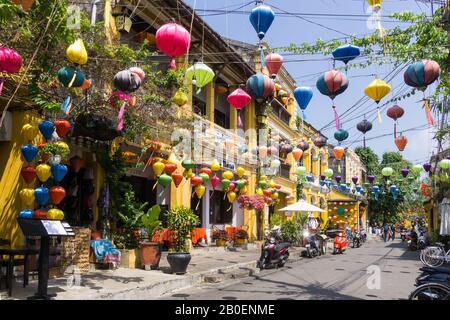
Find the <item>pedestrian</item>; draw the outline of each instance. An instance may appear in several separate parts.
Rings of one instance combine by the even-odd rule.
[[[386,221],[383,228],[384,234],[383,233],[384,238],[384,242],[387,242],[389,239],[390,227],[388,223]]]
[[[395,225],[393,224],[391,228],[392,234],[392,241],[396,240],[395,239],[395,235],[396,231],[395,229]]]

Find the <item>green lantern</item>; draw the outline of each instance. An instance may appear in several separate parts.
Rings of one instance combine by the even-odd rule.
[[[412,171],[415,175],[419,175],[422,171],[423,169],[422,165],[418,164],[417,164],[412,167]]]
[[[204,183],[205,183],[209,182],[210,178],[208,174],[204,173],[200,173],[199,176],[200,177],[202,178],[203,182]]]
[[[296,174],[297,172],[297,176],[301,176],[305,175],[307,171],[306,167],[302,166],[299,166],[297,169]]]
[[[186,74],[187,79],[191,80],[194,85],[195,85],[197,89],[197,93],[200,93],[201,89],[211,82],[213,79],[215,75],[212,69],[207,66],[206,64],[199,62],[198,62],[194,64],[194,65],[187,69]]]
[[[332,177],[334,173],[332,169],[329,168],[325,170],[324,173],[325,177],[328,179]]]
[[[83,72],[74,67],[70,66],[68,67],[64,67],[60,69],[59,70],[57,76],[58,76],[58,80],[66,87],[81,87],[85,79],[85,76]]]
[[[222,187],[224,191],[227,190],[231,182],[229,179],[222,179],[221,182]]]
[[[236,187],[239,191],[240,190],[244,187],[245,183],[245,181],[240,179],[241,180],[236,181]]]
[[[382,169],[382,175],[385,177],[390,177],[393,173],[393,169],[390,167],[386,167]]]
[[[265,189],[267,186],[267,181],[263,180],[261,180],[258,182],[258,186],[263,189]]]
[[[160,175],[158,179],[158,183],[165,188],[166,187],[171,184],[172,180],[171,176],[168,175],[164,173]]]
[[[446,170],[450,169],[450,160],[448,159],[445,159],[441,160],[438,164],[440,168]]]
[[[182,167],[187,170],[193,169],[195,165],[195,164],[192,160],[188,159],[182,161]]]

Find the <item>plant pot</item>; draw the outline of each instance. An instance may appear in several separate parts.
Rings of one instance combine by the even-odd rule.
[[[191,259],[191,257],[190,253],[169,253],[167,257],[167,260],[171,268],[171,272],[179,275],[181,274],[185,274],[188,266]]]
[[[49,163],[52,165],[56,165],[61,163],[61,155],[50,155],[48,159]]]
[[[140,266],[140,262],[139,261],[140,256],[139,249],[122,249],[120,250],[121,254],[121,262],[120,266],[124,268],[132,268],[132,269],[141,267]]]
[[[226,240],[218,239],[220,240],[216,240],[216,246],[221,247],[222,247],[226,246],[227,242]]]
[[[147,270],[151,269],[152,270],[158,269],[161,256],[162,249],[160,244],[156,242],[144,242],[143,244],[142,242],[140,249],[141,265]]]
[[[247,244],[248,240],[246,239],[235,239],[234,243],[236,247],[237,246],[242,246],[246,244]]]

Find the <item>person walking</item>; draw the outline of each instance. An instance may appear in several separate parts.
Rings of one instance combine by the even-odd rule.
[[[395,229],[395,225],[393,224],[391,228],[392,236],[392,241],[396,240],[395,239],[395,235],[396,231]]]
[[[384,238],[384,242],[387,242],[389,239],[390,227],[388,223],[386,221],[383,228],[384,233],[383,234]]]

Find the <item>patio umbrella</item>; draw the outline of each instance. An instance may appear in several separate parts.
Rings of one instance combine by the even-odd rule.
[[[290,205],[286,207],[279,210],[279,211],[288,212],[324,212],[324,210],[309,203],[304,200],[301,200],[296,203]]]
[[[450,235],[450,202],[448,198],[444,198],[440,205],[439,204],[439,209],[441,217],[440,234],[441,235]]]

